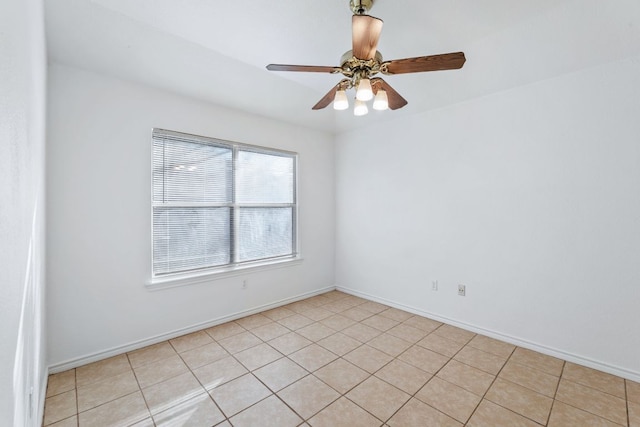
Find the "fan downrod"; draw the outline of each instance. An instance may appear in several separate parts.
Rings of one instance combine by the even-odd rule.
[[[374,0],[350,0],[350,8],[354,14],[359,15],[365,15],[372,7],[374,3]]]

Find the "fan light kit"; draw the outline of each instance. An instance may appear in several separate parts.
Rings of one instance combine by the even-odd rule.
[[[332,102],[334,110],[345,110],[350,107],[346,91],[355,88],[354,116],[362,116],[368,113],[367,101],[373,100],[373,110],[396,110],[406,105],[407,101],[387,83],[382,79],[374,76],[379,73],[389,75],[431,71],[461,69],[466,60],[463,52],[418,57],[387,61],[383,61],[382,56],[377,47],[383,24],[383,20],[366,14],[373,7],[374,0],[350,0],[350,7],[353,13],[352,22],[352,49],[343,54],[340,67],[274,64],[269,64],[266,68],[271,71],[315,72],[336,74],[340,73],[346,77],[331,89],[312,109],[317,110],[325,108]]]

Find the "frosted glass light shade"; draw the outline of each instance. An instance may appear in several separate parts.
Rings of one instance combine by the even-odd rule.
[[[367,101],[373,99],[373,92],[371,86],[370,79],[361,79],[357,89],[356,96],[356,100]]]
[[[382,89],[379,89],[375,97],[373,104],[373,109],[378,110],[384,110],[388,109],[388,97],[386,91]]]
[[[368,108],[365,102],[361,100],[356,99],[354,107],[354,115],[357,116],[363,116],[367,114],[368,112]]]
[[[344,110],[348,108],[349,107],[349,103],[346,94],[347,93],[343,90],[340,90],[336,91],[333,104],[333,108],[336,110]]]

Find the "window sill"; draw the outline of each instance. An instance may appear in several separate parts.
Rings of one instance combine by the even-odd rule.
[[[301,264],[304,259],[300,257],[287,259],[224,268],[213,271],[209,271],[197,273],[178,274],[162,277],[152,278],[150,282],[144,285],[148,290],[153,291],[213,281],[241,275],[282,268],[295,266]]]

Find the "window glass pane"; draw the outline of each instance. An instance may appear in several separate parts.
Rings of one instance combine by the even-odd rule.
[[[157,207],[153,209],[153,268],[155,274],[168,273],[222,265],[230,263],[230,214],[231,208],[213,208],[207,207],[189,208],[181,207],[177,208]]]
[[[293,250],[293,208],[272,208],[239,208],[238,261],[247,261],[292,254]]]
[[[237,160],[237,203],[294,203],[294,158],[290,156],[284,156],[239,150]]]
[[[186,142],[163,138],[154,140],[153,149],[153,201],[158,202],[224,203],[230,203],[232,199],[232,149],[199,143]]]

